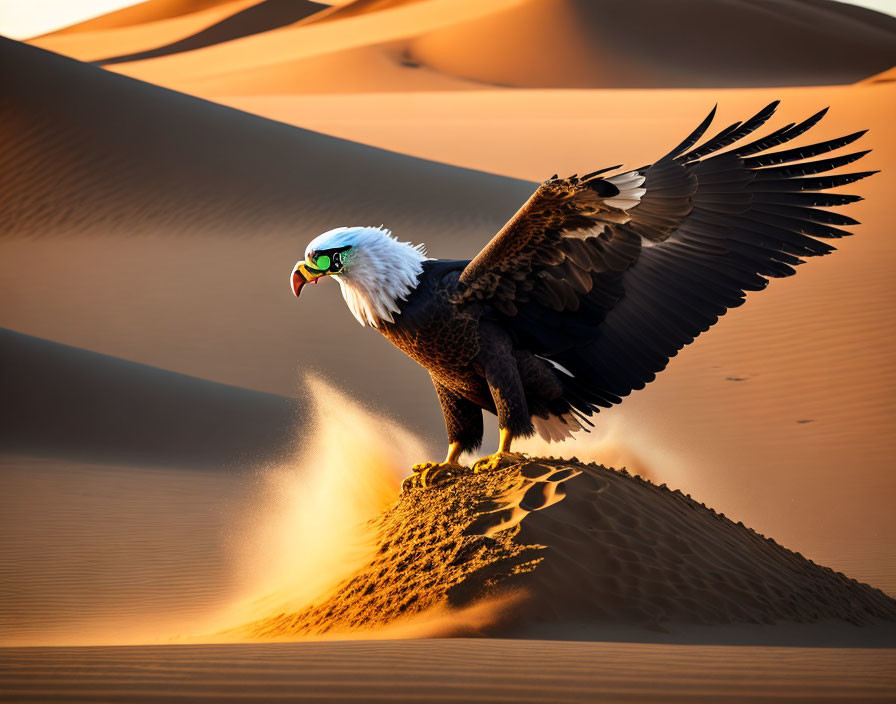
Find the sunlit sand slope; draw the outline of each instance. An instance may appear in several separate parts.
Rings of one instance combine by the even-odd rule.
[[[403,617],[448,605],[462,608],[486,597],[516,594],[520,602],[492,629],[508,634],[537,622],[622,623],[659,628],[668,623],[762,623],[840,620],[858,625],[896,620],[896,601],[875,589],[812,562],[682,494],[623,473],[575,461],[535,459],[475,474],[465,474],[429,489],[412,489],[371,525],[377,540],[376,556],[334,592],[302,612],[276,615],[246,626],[244,633],[252,637],[284,637],[385,626]]]
[[[315,21],[314,15],[302,22],[232,42],[226,42],[189,52],[110,66],[115,71],[161,85],[205,96],[211,90],[225,89],[230,79],[239,79],[243,72],[261,71],[258,75],[266,85],[275,85],[277,76],[285,73],[277,67],[310,58],[369,48],[386,51],[392,63],[400,62],[402,52],[390,52],[391,46],[403,46],[402,42],[459,21],[488,16],[500,9],[518,4],[521,0],[492,0],[488,3],[471,0],[421,0],[417,2],[398,3],[380,10],[376,8],[329,21]],[[372,62],[369,68],[358,67],[373,88],[378,81],[380,62]],[[201,84],[205,86],[205,93],[192,89]],[[274,71],[272,75],[264,80],[264,70]]]
[[[302,418],[299,402],[293,399],[218,384],[0,329],[0,385],[3,389],[3,402],[0,406],[0,451],[86,458],[113,461],[129,460],[149,463],[216,467],[257,462],[282,452]]]

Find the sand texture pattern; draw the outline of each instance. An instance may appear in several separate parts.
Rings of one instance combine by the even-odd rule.
[[[804,648],[743,648],[719,646],[664,646],[616,643],[472,639],[423,640],[161,646],[122,648],[50,648],[0,649],[0,686],[9,699],[19,702],[215,702],[343,702],[347,703],[420,702],[503,704],[580,704],[584,702],[646,702],[753,704],[760,702],[889,702],[896,682],[893,652],[884,650]]]
[[[331,594],[301,613],[283,614],[247,626],[248,634],[256,638],[306,635],[383,626],[405,616],[443,606],[466,607],[484,598],[517,595],[511,615],[495,625],[497,634],[511,634],[522,624],[587,620],[596,623],[625,623],[663,630],[666,623],[752,623],[844,621],[858,625],[896,619],[896,601],[880,591],[817,564],[684,495],[627,473],[573,460],[521,458],[503,468],[461,475],[457,480],[434,487],[408,491],[372,525],[377,541],[375,557]]]

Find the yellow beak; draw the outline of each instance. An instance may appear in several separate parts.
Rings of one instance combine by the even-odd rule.
[[[317,283],[318,279],[322,277],[324,273],[309,270],[304,262],[300,262],[296,264],[291,276],[291,287],[295,296],[298,297],[303,286],[308,283]]]

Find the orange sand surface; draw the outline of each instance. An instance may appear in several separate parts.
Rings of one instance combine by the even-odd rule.
[[[660,702],[824,702],[889,701],[896,685],[896,656],[891,650],[803,648],[750,648],[715,646],[679,646],[608,643],[452,639],[431,640],[115,648],[66,648],[0,649],[0,680],[7,695],[19,701],[74,701],[112,699],[131,702],[173,700],[250,702],[275,699],[289,701],[377,702],[386,701],[573,703],[593,701]]]

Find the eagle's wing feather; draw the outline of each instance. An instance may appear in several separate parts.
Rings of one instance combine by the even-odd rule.
[[[775,102],[747,120],[731,125],[695,148],[712,121],[714,111],[679,145],[652,165],[610,177],[599,171],[582,178],[552,179],[541,185],[523,207],[465,269],[460,278],[460,301],[476,301],[491,308],[529,349],[562,365],[577,379],[574,406],[584,412],[619,401],[621,397],[651,381],[676,353],[732,307],[742,304],[746,291],[764,289],[770,277],[790,276],[805,257],[827,254],[834,248],[817,238],[835,238],[850,234],[839,227],[857,224],[852,218],[823,209],[861,200],[856,196],[825,192],[876,173],[872,171],[818,176],[858,160],[868,151],[806,161],[850,144],[865,132],[796,148],[768,151],[805,133],[824,116],[826,109],[797,124],[789,124],[753,141],[735,144],[764,124],[774,114]]]

